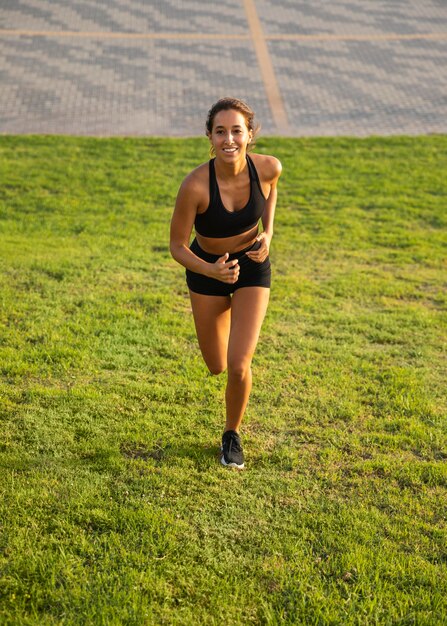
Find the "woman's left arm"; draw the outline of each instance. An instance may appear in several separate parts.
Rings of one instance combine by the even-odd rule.
[[[268,157],[269,161],[266,168],[266,177],[270,185],[270,191],[266,201],[266,204],[262,218],[263,230],[256,239],[261,242],[261,246],[257,250],[245,253],[251,260],[262,263],[269,254],[270,243],[273,236],[274,223],[274,219],[277,197],[277,184],[282,170],[282,166],[279,160],[274,157]]]

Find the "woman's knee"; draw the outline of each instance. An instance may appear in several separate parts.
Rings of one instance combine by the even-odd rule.
[[[226,364],[224,363],[219,363],[215,362],[217,363],[207,363],[208,371],[209,369],[210,374],[214,375],[218,375],[222,373],[226,370]]]
[[[229,376],[242,380],[246,377],[250,370],[251,364],[251,360],[244,358],[236,358],[229,359],[228,366],[228,372]]]

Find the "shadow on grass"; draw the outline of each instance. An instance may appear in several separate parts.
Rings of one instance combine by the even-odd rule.
[[[137,459],[143,461],[153,460],[160,464],[166,461],[172,462],[176,459],[189,459],[195,462],[199,465],[204,464],[208,465],[211,460],[219,460],[220,456],[220,451],[218,447],[207,444],[184,443],[179,445],[171,445],[173,444],[163,445],[158,443],[152,447],[148,447],[142,444],[128,443],[123,443],[120,448],[121,454],[128,459]]]
[[[216,446],[189,444],[191,445],[170,446],[167,451],[170,459],[181,458],[187,458],[199,463],[214,460],[220,460],[220,449]]]

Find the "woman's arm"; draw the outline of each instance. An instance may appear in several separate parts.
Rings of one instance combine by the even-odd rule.
[[[270,242],[273,236],[274,226],[274,220],[277,198],[277,184],[282,171],[282,166],[279,160],[274,157],[267,157],[268,161],[266,162],[264,171],[262,172],[270,185],[270,189],[263,215],[261,219],[263,226],[263,230],[256,239],[261,242],[261,246],[258,250],[251,252],[247,252],[247,256],[252,260],[258,262],[263,262],[267,257],[269,253]]]
[[[196,256],[189,248],[189,242],[200,199],[200,185],[195,179],[192,173],[183,182],[179,189],[171,222],[170,233],[170,251],[172,256],[175,260],[186,268],[197,273],[206,274],[208,264],[204,261]]]
[[[170,236],[170,251],[173,258],[186,268],[194,272],[229,283],[236,282],[239,272],[239,267],[236,259],[227,263],[228,254],[223,255],[214,263],[208,263],[194,254],[189,247],[189,242],[198,207],[203,194],[203,186],[194,171],[185,179],[180,187],[171,221]]]

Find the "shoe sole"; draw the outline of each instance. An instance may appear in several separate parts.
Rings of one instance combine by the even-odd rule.
[[[226,462],[223,453],[221,456],[221,463],[223,466],[231,468],[231,467],[239,469],[244,469],[244,463],[240,464],[239,465],[233,462],[229,463]]]

